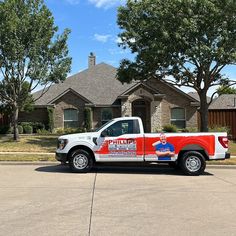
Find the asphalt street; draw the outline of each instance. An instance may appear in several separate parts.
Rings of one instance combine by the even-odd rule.
[[[68,166],[54,165],[0,165],[0,235],[8,236],[37,235],[71,235],[92,235],[96,236],[117,235],[164,235],[218,236],[236,235],[236,169],[207,167],[205,175],[192,177],[186,176],[167,167],[108,167],[98,167],[90,173],[84,174],[76,174],[70,173]]]

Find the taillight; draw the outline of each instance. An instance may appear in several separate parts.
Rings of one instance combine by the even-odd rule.
[[[224,148],[228,148],[228,138],[225,136],[219,136],[218,139],[220,143]]]

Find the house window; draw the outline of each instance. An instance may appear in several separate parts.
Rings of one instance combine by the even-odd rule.
[[[78,115],[79,111],[75,109],[68,109],[64,110],[64,128],[77,128],[78,126]]]
[[[182,108],[176,107],[177,108],[172,108],[171,111],[171,124],[175,125],[178,129],[182,129],[186,127],[185,110],[186,109]]]
[[[112,119],[112,109],[110,108],[103,108],[101,112],[101,121],[102,125],[106,123],[107,122]]]

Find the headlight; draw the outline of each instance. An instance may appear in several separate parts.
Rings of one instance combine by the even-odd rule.
[[[58,149],[63,150],[64,149],[68,142],[68,140],[66,139],[59,139],[58,142]]]

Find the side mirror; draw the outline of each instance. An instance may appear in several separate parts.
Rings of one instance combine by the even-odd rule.
[[[101,137],[105,137],[108,136],[107,130],[103,130],[101,134]]]

